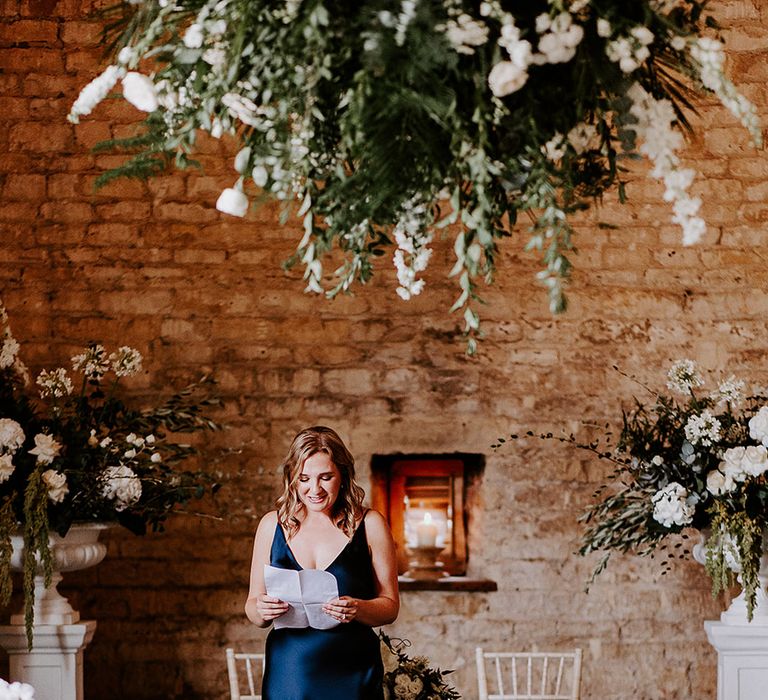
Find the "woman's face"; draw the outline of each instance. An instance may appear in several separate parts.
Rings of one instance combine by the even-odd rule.
[[[341,475],[339,470],[333,463],[330,456],[322,451],[312,455],[305,460],[300,473],[298,483],[298,495],[300,500],[309,511],[329,513],[336,501],[341,487]]]

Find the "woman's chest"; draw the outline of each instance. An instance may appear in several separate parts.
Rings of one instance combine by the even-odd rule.
[[[350,541],[343,532],[336,527],[335,531],[326,529],[319,530],[301,529],[292,537],[288,543],[297,563],[304,569],[325,569],[333,563],[346,548]]]

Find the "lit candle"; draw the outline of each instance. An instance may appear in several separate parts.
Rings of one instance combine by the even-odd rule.
[[[428,512],[424,514],[423,521],[416,525],[416,531],[417,547],[435,547],[436,545],[437,534],[438,530],[436,525],[432,523],[432,515]]]

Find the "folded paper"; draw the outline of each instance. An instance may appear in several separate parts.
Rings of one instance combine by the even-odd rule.
[[[274,629],[311,627],[317,629],[329,629],[336,626],[340,623],[324,612],[323,605],[339,596],[338,585],[334,575],[326,571],[314,569],[295,570],[264,565],[264,579],[268,595],[288,603],[290,607],[286,613],[274,620]]]

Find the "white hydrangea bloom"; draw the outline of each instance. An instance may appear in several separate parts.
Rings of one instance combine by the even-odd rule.
[[[742,460],[742,469],[746,475],[756,477],[760,476],[768,470],[768,449],[762,445],[756,446],[746,446]]]
[[[41,371],[36,380],[36,382],[40,388],[40,394],[41,398],[51,397],[58,398],[71,394],[73,390],[73,385],[64,368],[59,368],[49,371],[45,370]]]
[[[759,410],[750,420],[748,424],[750,437],[762,443],[762,445],[768,447],[768,406],[762,406]]]
[[[699,373],[697,365],[693,360],[687,359],[683,359],[673,363],[667,374],[668,379],[667,384],[668,388],[681,394],[689,394],[691,390],[702,386],[704,382]]]
[[[689,495],[687,489],[677,482],[672,482],[652,496],[653,510],[653,518],[663,526],[669,528],[674,525],[681,526],[689,524],[692,520],[695,509],[687,500]]]
[[[0,699],[5,700],[35,700],[34,696],[35,691],[32,685],[16,681],[10,683],[0,678]]]
[[[647,27],[641,25],[631,28],[629,36],[620,37],[606,44],[606,54],[611,61],[618,63],[622,71],[628,74],[634,71],[650,57],[650,51],[648,47],[654,42],[654,35]]]
[[[124,98],[131,104],[138,109],[145,112],[152,112],[158,109],[159,104],[154,83],[151,78],[138,72],[133,71],[128,73],[122,78],[123,94]]]
[[[25,434],[20,424],[13,419],[5,418],[0,418],[0,454],[14,454],[23,444],[26,438]]]
[[[142,493],[142,482],[132,469],[124,465],[120,465],[106,468],[103,476],[104,482],[102,493],[106,499],[115,501],[115,510],[120,512],[134,505],[140,500]]]
[[[727,449],[723,454],[723,459],[719,466],[719,470],[729,479],[736,482],[742,482],[747,478],[743,468],[743,460],[746,452],[746,448],[742,446],[737,446]]]
[[[710,411],[705,409],[698,415],[691,416],[686,424],[684,429],[687,440],[693,445],[701,444],[703,446],[710,446],[721,439],[721,423]]]
[[[42,480],[48,489],[48,498],[55,503],[61,503],[69,492],[66,475],[58,471],[49,469],[41,475]]]

